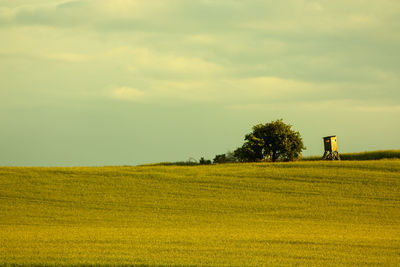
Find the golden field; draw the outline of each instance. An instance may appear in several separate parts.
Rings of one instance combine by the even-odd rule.
[[[381,160],[377,161],[352,161],[330,162],[312,161],[288,163],[255,163],[202,166],[77,167],[67,168],[0,167],[0,265],[127,265],[150,266],[373,266],[398,266],[400,259],[400,160]]]

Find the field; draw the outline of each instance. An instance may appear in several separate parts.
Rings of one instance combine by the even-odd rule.
[[[400,261],[400,160],[381,160],[377,161],[352,161],[330,162],[307,161],[290,163],[229,164],[206,166],[152,166],[118,167],[40,168],[0,167],[0,265],[87,265],[196,266],[398,266]]]

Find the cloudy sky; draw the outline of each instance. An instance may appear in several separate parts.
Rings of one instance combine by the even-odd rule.
[[[282,118],[301,134],[307,149],[303,155],[323,155],[322,136],[338,134],[339,152],[354,152],[383,149],[400,149],[400,0],[248,0],[88,0],[68,1],[46,0],[0,0],[0,165],[46,166],[101,165],[118,165],[183,160],[203,157],[210,158],[240,146],[253,125]]]

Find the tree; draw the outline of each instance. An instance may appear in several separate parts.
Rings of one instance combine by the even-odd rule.
[[[245,142],[242,147],[238,148],[234,152],[235,157],[244,162],[249,161],[256,161],[269,160],[273,162],[278,160],[289,161],[296,159],[301,155],[301,151],[305,149],[299,132],[297,132],[291,129],[291,125],[286,124],[280,119],[269,123],[256,125],[253,127],[253,131],[245,136]]]
[[[199,164],[202,165],[207,165],[211,164],[211,160],[207,160],[203,158],[205,157],[201,157],[199,161]]]
[[[236,157],[235,157],[233,152],[229,151],[227,153],[223,154],[216,155],[214,159],[213,160],[214,163],[220,163],[218,164],[225,163],[233,163],[238,161]]]

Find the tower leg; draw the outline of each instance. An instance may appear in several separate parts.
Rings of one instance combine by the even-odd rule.
[[[334,151],[334,159],[339,160],[341,160],[339,155],[338,151]]]
[[[331,152],[329,151],[325,151],[323,156],[322,159],[325,160],[341,160],[338,152],[336,151]]]

